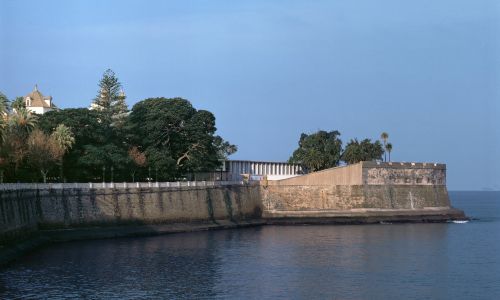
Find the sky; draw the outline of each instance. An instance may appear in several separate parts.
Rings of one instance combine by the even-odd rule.
[[[449,190],[500,190],[500,0],[421,0],[239,1],[77,1],[42,1],[0,0],[0,91],[12,98],[28,94],[36,83],[43,94],[52,96],[56,105],[63,108],[88,106],[97,93],[99,80],[106,69],[113,69],[123,85],[129,107],[141,100],[151,97],[182,97],[190,100],[197,109],[207,109],[215,114],[219,135],[240,147],[232,159],[286,161],[296,147],[301,133],[312,133],[318,130],[340,130],[344,145],[352,138],[379,138],[381,132],[386,131],[393,146],[392,160],[411,162],[439,162],[447,164]]]

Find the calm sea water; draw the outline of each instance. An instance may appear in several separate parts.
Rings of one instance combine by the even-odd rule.
[[[178,234],[153,237],[71,242],[52,245],[25,257],[20,261],[0,270],[0,296],[7,299],[26,298],[62,298],[113,299],[217,298],[336,299],[500,299],[500,192],[450,192],[454,206],[465,210],[467,215],[476,219],[466,224],[411,224],[324,226],[270,226],[246,229]]]

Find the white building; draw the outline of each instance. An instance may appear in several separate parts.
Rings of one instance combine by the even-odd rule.
[[[228,172],[228,180],[241,180],[243,175],[249,175],[251,180],[261,180],[265,176],[269,180],[279,180],[302,175],[304,170],[303,170],[301,165],[295,164],[291,164],[284,162],[247,161],[243,160],[229,160],[225,162],[223,171]]]
[[[44,96],[38,89],[36,84],[32,92],[24,97],[25,105],[28,110],[34,113],[39,114],[43,114],[46,112],[53,110],[55,106],[52,101],[52,96]]]

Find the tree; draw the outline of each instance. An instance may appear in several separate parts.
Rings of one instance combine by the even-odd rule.
[[[216,147],[218,150],[218,156],[220,160],[224,160],[228,159],[229,156],[237,152],[238,148],[237,146],[226,141],[221,137],[219,136],[215,136],[214,139],[214,143]]]
[[[78,164],[84,168],[88,169],[93,174],[99,176],[103,170],[109,170],[113,169],[119,175],[118,178],[123,178],[120,174],[123,174],[129,164],[129,159],[126,150],[112,143],[100,146],[90,145],[84,145],[83,154],[79,157]],[[101,176],[102,181],[105,181],[105,177]]]
[[[221,147],[229,145],[233,152],[237,149],[235,145],[226,144],[214,135],[216,130],[215,123],[215,118],[211,112],[204,110],[196,110],[189,101],[181,98],[150,98],[139,102],[132,108],[126,128],[128,133],[128,143],[137,146],[145,152],[149,165],[159,172],[159,176],[168,179],[178,178],[194,172],[211,171],[216,169],[219,165]]]
[[[6,140],[7,140],[8,145],[7,145],[11,159],[15,165],[15,172],[17,173],[18,170],[25,157],[27,149],[26,146],[26,142],[30,134],[36,126],[37,121],[37,117],[25,108],[18,108],[9,118]]]
[[[145,153],[141,152],[138,148],[137,146],[133,146],[133,147],[129,149],[128,154],[131,160],[133,165],[131,169],[132,181],[135,182],[135,175],[137,171],[138,168],[144,168],[147,164],[147,159]]]
[[[335,131],[326,132],[322,130],[309,135],[302,132],[299,142],[299,148],[295,150],[289,160],[289,163],[301,164],[310,171],[317,171],[328,168],[338,166],[341,157],[342,149],[342,142],[339,137],[341,132],[335,130]]]
[[[381,138],[383,141],[383,143],[384,149],[386,149],[387,141],[389,137],[388,133],[386,132],[382,132],[381,134]],[[384,160],[385,161],[387,161],[386,156],[386,154],[384,150]]]
[[[0,92],[0,146],[3,141],[4,141],[5,135],[5,131],[7,127],[8,119],[8,111],[9,103],[8,99],[4,94]]]
[[[11,107],[12,109],[17,111],[21,109],[25,109],[26,107],[25,102],[23,97],[16,97],[16,98],[13,102],[12,100]]]
[[[4,94],[0,92],[0,183],[3,183],[4,175],[4,170],[8,163],[7,156],[8,154],[5,147],[5,140],[8,122],[8,113],[9,103],[8,99]]]
[[[59,124],[56,128],[52,134],[52,138],[56,141],[63,154],[60,158],[59,164],[60,166],[60,180],[64,180],[63,165],[64,156],[73,145],[75,143],[75,139],[73,134],[70,128],[63,124]]]
[[[4,114],[8,112],[9,105],[9,101],[7,97],[1,92],[0,93],[0,113]]]
[[[63,169],[64,175],[69,181],[82,182],[94,181],[102,178],[102,169],[103,165],[94,165],[84,160],[89,159],[94,163],[95,161],[87,150],[90,146],[100,148],[110,144],[117,145],[118,148],[123,148],[123,155],[127,158],[126,148],[121,138],[116,137],[110,130],[109,126],[99,121],[101,116],[100,112],[83,108],[75,108],[48,112],[39,117],[38,127],[47,134],[51,134],[61,123],[67,127],[75,129],[73,133],[75,142],[65,155]],[[104,150],[98,152],[106,152]],[[95,154],[95,151],[90,152]]]
[[[371,161],[381,159],[381,157],[384,152],[382,145],[378,140],[372,143],[370,139],[365,139],[360,142],[356,139],[352,139],[346,146],[344,153],[342,154],[342,158],[346,163],[351,164],[357,163],[363,161]]]
[[[41,173],[43,178],[43,182],[46,183],[47,179],[47,175],[51,167],[62,158],[64,152],[53,135],[46,135],[43,131],[36,129],[30,135],[27,142],[28,147],[28,161],[33,167],[38,169]]]
[[[387,143],[385,146],[385,148],[389,155],[389,163],[391,160],[391,155],[392,147],[393,147],[391,143]]]
[[[124,92],[123,92],[121,84],[115,74],[111,69],[107,69],[104,73],[99,83],[99,89],[98,94],[91,105],[91,109],[94,109],[102,113],[102,120],[105,124],[109,124],[120,129],[124,124],[128,113],[128,109],[125,101],[126,97]]]

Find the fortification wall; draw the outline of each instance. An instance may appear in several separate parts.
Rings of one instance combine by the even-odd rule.
[[[259,218],[262,210],[258,185],[229,185],[216,187],[177,187],[165,188],[155,187],[145,188],[95,189],[91,188],[53,189],[7,190],[0,191],[0,237],[5,237],[25,229],[34,230],[38,229],[55,228],[70,228],[100,225],[139,224],[159,224],[183,222],[216,222],[220,220],[227,220],[236,221],[254,218]]]
[[[450,203],[446,187],[446,166],[439,164],[378,163],[364,162],[354,165],[331,169],[302,176],[278,181],[260,182],[262,184],[209,186],[204,182],[199,185],[165,184],[159,184],[155,187],[139,185],[103,186],[99,187],[87,184],[53,185],[27,185],[21,189],[8,185],[3,185],[0,191],[0,240],[39,229],[50,229],[88,227],[96,225],[145,224],[193,223],[225,221],[236,221],[260,218],[262,211],[268,220],[279,216],[268,212],[290,212],[334,211],[341,212],[369,210],[403,210],[450,209]],[[313,213],[309,217],[313,218],[321,216]]]
[[[269,211],[345,210],[360,209],[411,209],[444,208],[451,207],[446,187],[446,166],[442,164],[424,163],[387,163],[363,162],[357,164],[325,170],[299,177],[272,182],[262,189],[262,199],[264,208]]]
[[[262,189],[262,198],[264,210],[293,211],[338,210],[367,209],[418,209],[450,207],[450,203],[447,191],[445,186],[420,186],[414,185],[394,186],[372,185],[349,185],[319,186],[272,185]]]
[[[363,184],[374,185],[409,185],[446,186],[446,164],[428,163],[388,163],[362,162],[362,172]]]
[[[5,240],[16,239],[24,235],[28,234],[37,229],[37,214],[36,203],[29,200],[26,196],[29,192],[21,190],[12,190],[8,191],[0,191],[0,240]]]
[[[315,186],[345,185],[362,185],[362,176],[363,172],[362,163],[353,165],[338,167],[320,171],[301,176],[275,181],[269,181],[269,185],[288,185]]]

